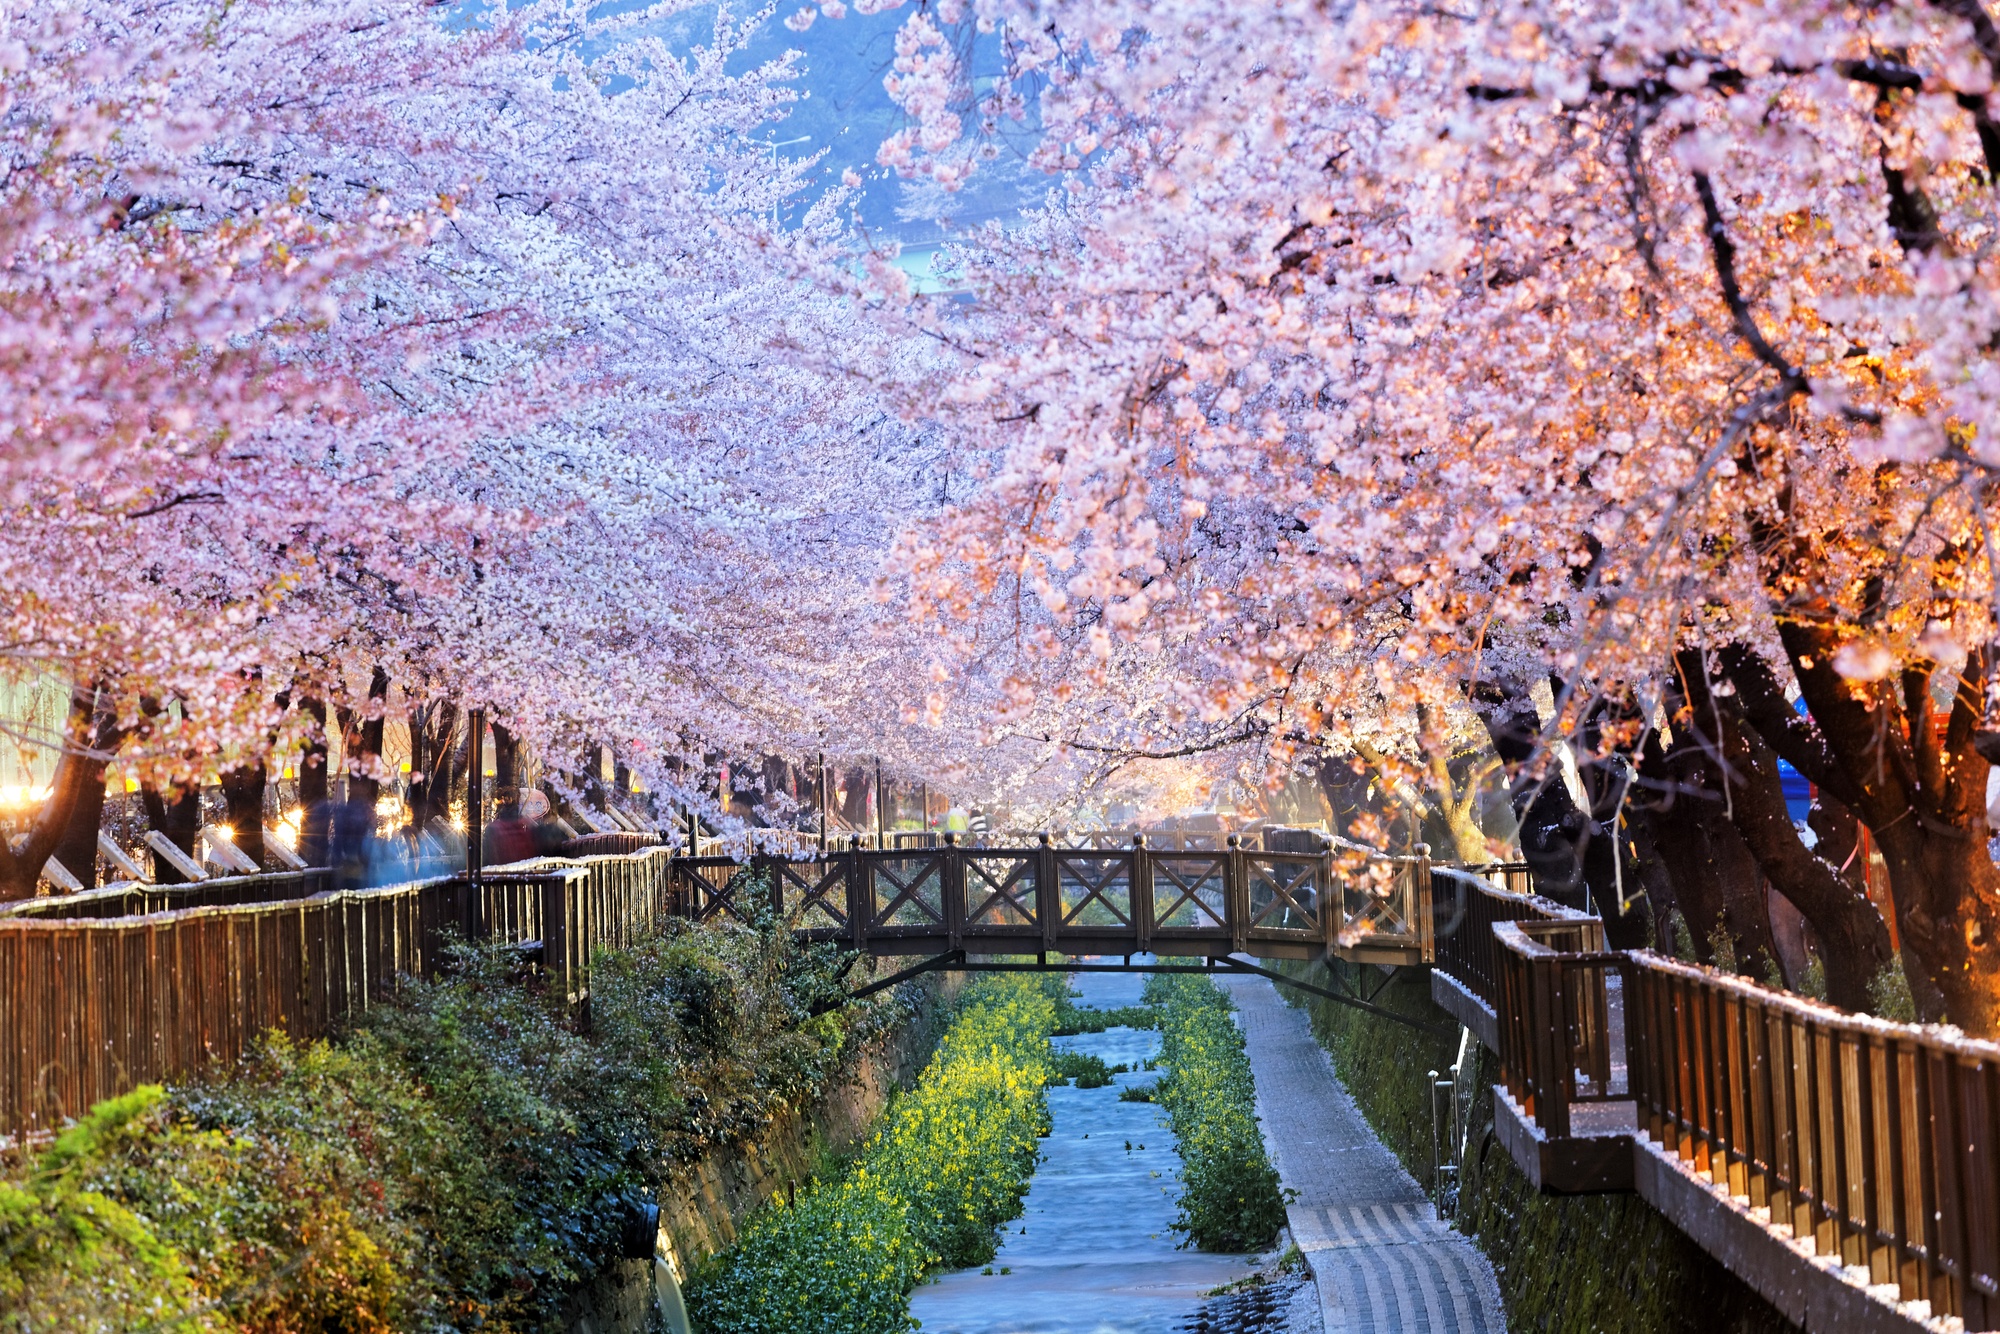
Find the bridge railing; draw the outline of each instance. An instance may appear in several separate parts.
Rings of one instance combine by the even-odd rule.
[[[746,922],[774,913],[808,936],[879,954],[951,951],[1212,955],[1248,950],[1276,957],[1317,957],[1328,949],[1389,962],[1421,962],[1433,948],[1427,859],[1402,859],[1379,872],[1349,865],[1327,848],[1318,853],[1249,851],[1232,841],[1220,850],[1155,850],[1142,838],[1121,848],[1065,847],[1049,836],[1029,846],[966,845],[947,832],[937,846],[873,849],[855,846],[800,860],[758,856],[742,864],[723,857],[675,858],[671,874],[689,917]]]
[[[1500,1138],[1540,1185],[1559,1190],[1632,1189],[1637,1137],[1699,1177],[1841,1265],[1866,1269],[1870,1285],[1894,1285],[1899,1301],[1929,1301],[1933,1317],[1960,1317],[1968,1330],[2000,1327],[2000,1046],[1933,1028],[1877,1020],[1646,951],[1606,952],[1596,920],[1502,922],[1497,925],[1501,1072],[1509,1107],[1496,1108]],[[1760,1287],[1783,1283],[1743,1257],[1731,1265]],[[1509,1133],[1516,1115],[1534,1128],[1531,1134]]]
[[[1496,1012],[1499,996],[1499,947],[1494,929],[1503,923],[1594,920],[1556,903],[1531,894],[1525,866],[1501,865],[1473,868],[1439,866],[1431,867],[1435,970],[1450,976],[1490,1011]]]
[[[276,1027],[301,1040],[319,1036],[409,979],[434,976],[451,933],[527,946],[564,996],[584,997],[593,950],[629,944],[670,917],[745,923],[773,916],[807,936],[879,954],[950,952],[1216,956],[1245,951],[1266,957],[1318,958],[1330,949],[1397,962],[1418,962],[1431,946],[1427,864],[1416,858],[1380,874],[1358,875],[1333,855],[1250,851],[1235,843],[1219,850],[1079,849],[1044,841],[1022,848],[965,847],[948,835],[938,847],[847,851],[797,858],[680,857],[659,845],[623,855],[543,859],[486,869],[475,890],[461,874],[363,890],[324,892],[320,872],[177,887],[163,892],[113,891],[66,901],[73,914],[0,914],[0,1133],[37,1134],[142,1081],[182,1078],[241,1058],[258,1035]]]

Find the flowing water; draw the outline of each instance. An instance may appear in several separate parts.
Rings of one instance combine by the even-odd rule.
[[[1171,1228],[1180,1162],[1164,1113],[1153,1103],[1119,1101],[1120,1089],[1152,1082],[1157,1076],[1141,1067],[1159,1052],[1159,1033],[1123,1028],[1054,1039],[1056,1047],[1095,1055],[1111,1066],[1128,1065],[1109,1088],[1058,1086],[1047,1090],[1052,1126],[1021,1217],[1002,1227],[1001,1248],[989,1268],[950,1272],[913,1293],[911,1311],[927,1334],[1173,1334],[1199,1325],[1210,1308],[1202,1295],[1252,1272],[1254,1257],[1213,1255],[1179,1248]],[[1139,1003],[1144,980],[1140,975],[1079,974],[1074,981],[1084,1007],[1109,1008]]]

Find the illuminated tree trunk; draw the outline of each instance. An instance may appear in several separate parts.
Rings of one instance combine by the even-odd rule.
[[[264,811],[268,774],[266,766],[261,763],[240,766],[223,774],[220,783],[225,805],[225,819],[232,831],[234,845],[261,868],[264,863]]]
[[[460,743],[460,713],[455,705],[447,701],[436,701],[412,711],[410,729],[412,752],[412,774],[409,797],[412,824],[420,830],[428,827],[432,819],[449,817],[449,808],[456,785],[462,780],[463,749]]]
[[[1833,663],[1840,650],[1860,637],[1821,606],[1809,606],[1780,622],[1780,635],[1811,716],[1801,716],[1768,697],[1738,689],[1760,734],[1773,749],[1869,828],[1887,866],[1905,967],[1920,1016],[1950,1021],[1979,1036],[2000,1035],[2000,874],[1988,853],[1985,789],[1990,765],[1971,744],[1983,713],[1991,651],[1973,652],[1952,686],[1952,702],[1942,737],[1931,718],[1933,664],[1913,663],[1892,680],[1860,681],[1840,676]]]
[[[197,786],[177,784],[165,790],[147,782],[142,788],[141,795],[150,828],[163,834],[171,844],[192,859],[196,858],[195,842],[200,828],[200,792]],[[155,882],[163,884],[185,883],[187,878],[168,861],[156,853],[153,857],[153,871]]]
[[[1818,938],[1829,1000],[1847,1009],[1866,1010],[1870,1005],[1869,985],[1894,958],[1886,922],[1858,885],[1843,876],[1839,865],[1804,844],[1785,802],[1776,753],[1751,718],[1792,713],[1767,666],[1751,651],[1732,644],[1717,656],[1730,688],[1726,695],[1713,688],[1700,651],[1690,650],[1677,655],[1672,692],[1675,748],[1699,756],[1700,785],[1713,796],[1707,804],[1712,818],[1727,823],[1754,861],[1751,874],[1764,876],[1810,922]],[[1760,903],[1765,949],[1771,949],[1767,916]]]
[[[95,884],[96,836],[103,806],[105,773],[110,758],[128,732],[120,725],[110,689],[101,683],[73,688],[64,749],[51,782],[51,791],[26,833],[26,839],[18,854],[6,839],[0,837],[0,900],[33,897],[44,864],[61,849],[77,861],[63,865],[87,885]],[[79,850],[87,827],[87,861]]]
[[[316,729],[299,760],[298,794],[302,809],[299,855],[310,867],[325,867],[328,863],[330,840],[330,793],[329,750],[326,740],[327,711],[323,701],[308,698],[300,700],[300,706],[316,723]]]

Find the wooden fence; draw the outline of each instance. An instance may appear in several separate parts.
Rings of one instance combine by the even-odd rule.
[[[1929,1302],[1932,1317],[1958,1317],[1968,1331],[2000,1328],[2000,1045],[1961,1038],[1947,1030],[1878,1020],[1646,951],[1607,952],[1597,920],[1560,910],[1494,924],[1494,991],[1503,1098],[1495,1113],[1500,1138],[1539,1185],[1566,1192],[1634,1188],[1636,1154],[1662,1153],[1754,1211],[1768,1210],[1759,1226],[1782,1229],[1907,1302]],[[1730,1266],[1788,1309],[1795,1296],[1777,1274],[1785,1243],[1758,1263],[1739,1253]],[[1481,979],[1470,950],[1440,949],[1438,969],[1456,968],[1469,990]]]
[[[301,1040],[319,1037],[412,979],[433,977],[454,934],[537,946],[541,963],[566,996],[584,995],[593,950],[628,944],[676,911],[666,849],[626,856],[526,863],[487,871],[475,892],[463,876],[275,901],[185,907],[136,915],[63,918],[19,914],[0,919],[0,1030],[8,1044],[0,1065],[0,1131],[16,1137],[43,1134],[98,1101],[147,1082],[181,1079],[240,1059],[261,1035],[275,1028]]]

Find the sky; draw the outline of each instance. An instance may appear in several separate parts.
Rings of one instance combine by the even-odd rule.
[[[998,140],[999,157],[983,164],[959,193],[948,195],[926,183],[900,180],[874,162],[880,141],[909,123],[882,86],[894,58],[894,35],[909,12],[906,6],[875,15],[860,15],[851,5],[844,19],[818,18],[804,33],[788,29],[782,20],[805,6],[798,0],[780,0],[774,16],[764,24],[741,61],[745,68],[796,49],[802,56],[804,96],[769,135],[776,152],[792,158],[826,152],[819,168],[829,185],[850,167],[865,179],[855,221],[869,239],[894,239],[916,255],[928,254],[952,230],[1006,219],[1041,201],[1051,180],[1025,163],[1024,131]],[[717,8],[705,5],[661,22],[657,30],[678,51],[711,39]],[[975,73],[998,65],[996,38],[982,37],[972,56]],[[748,8],[733,8],[739,18]]]

